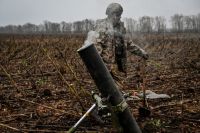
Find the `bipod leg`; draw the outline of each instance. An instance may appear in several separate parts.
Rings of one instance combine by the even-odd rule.
[[[78,127],[87,116],[89,116],[89,115],[95,108],[97,105],[95,104],[97,103],[93,104],[90,108],[79,120],[76,124],[67,131],[67,133],[74,133]]]

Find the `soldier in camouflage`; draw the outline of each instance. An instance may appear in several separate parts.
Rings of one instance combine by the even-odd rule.
[[[110,72],[116,72],[116,69],[117,71],[126,73],[127,52],[127,50],[136,55],[141,56],[144,60],[148,59],[148,54],[142,49],[138,46],[131,42],[125,40],[126,28],[125,30],[124,23],[119,19],[121,19],[121,15],[123,11],[123,9],[121,5],[117,3],[111,3],[107,8],[106,12],[107,18],[99,20],[97,20],[95,30],[99,35],[96,41],[96,46],[98,51]]]

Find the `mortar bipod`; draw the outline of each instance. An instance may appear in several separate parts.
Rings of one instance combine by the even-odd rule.
[[[84,120],[87,116],[89,116],[96,108],[97,110],[97,115],[98,115],[104,118],[107,117],[111,116],[111,114],[107,105],[104,105],[101,97],[96,93],[95,94],[92,90],[92,96],[95,101],[95,102],[87,111],[78,121],[75,125],[68,130],[67,133],[74,133],[79,126]]]

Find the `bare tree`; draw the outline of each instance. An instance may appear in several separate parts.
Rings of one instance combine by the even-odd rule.
[[[45,31],[46,33],[50,33],[51,31],[50,26],[50,22],[46,20],[44,22]]]
[[[35,33],[37,28],[36,29],[36,25],[29,23],[27,23],[23,25],[22,28],[23,33]]]
[[[58,23],[51,23],[51,33],[55,33],[53,34],[58,33],[62,32],[61,31],[60,28],[60,24]]]
[[[59,23],[55,23],[48,21],[44,21],[44,25],[46,33],[60,33],[61,32],[60,28],[60,24]]]
[[[158,16],[154,18],[154,23],[155,21],[154,26],[154,30],[158,33],[164,33],[166,30],[166,19],[165,18],[161,16]]]
[[[95,22],[91,20],[87,19],[86,19],[84,20],[83,21],[83,32],[87,33],[88,31],[93,30],[94,30],[94,28]]]
[[[197,13],[196,20],[196,28],[198,33],[200,33],[200,12],[198,15]]]
[[[183,15],[175,14],[175,15],[171,17],[172,27],[172,31],[176,32],[179,33],[177,32],[182,32],[183,30]]]
[[[132,34],[137,31],[137,21],[131,18],[124,18],[124,20],[123,20],[126,28],[126,32],[129,34]]]
[[[196,26],[195,21],[192,21],[195,19],[192,19],[196,17],[190,16],[183,16],[183,28],[185,32],[191,32],[195,30],[195,24]]]
[[[81,21],[77,21],[73,23],[73,32],[76,33],[82,33],[83,31],[83,22]]]
[[[63,22],[60,23],[60,28],[63,34],[64,33],[71,33],[72,29],[72,23],[67,23],[63,21]]]
[[[153,31],[153,29],[154,19],[152,17],[146,16],[144,16],[140,18],[139,21],[140,31],[143,33],[149,33]]]

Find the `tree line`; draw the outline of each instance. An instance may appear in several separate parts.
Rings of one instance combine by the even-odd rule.
[[[124,18],[123,20],[128,33],[130,34],[137,33],[159,33],[172,32],[181,33],[185,32],[200,33],[200,12],[199,14],[186,16],[187,15],[177,14],[173,15],[170,19],[170,22],[167,26],[167,21],[165,17],[161,16],[152,17],[148,16],[145,16],[141,17],[137,20],[136,20],[132,18]],[[48,21],[44,21],[43,24],[36,25],[31,23],[27,23],[23,25],[13,25],[1,26],[0,29],[0,33],[13,33],[30,34],[35,33],[50,34],[71,33],[86,33],[89,31],[94,29],[96,22],[95,20],[85,19],[86,20],[71,22],[68,23],[63,21],[61,23],[57,23]]]

